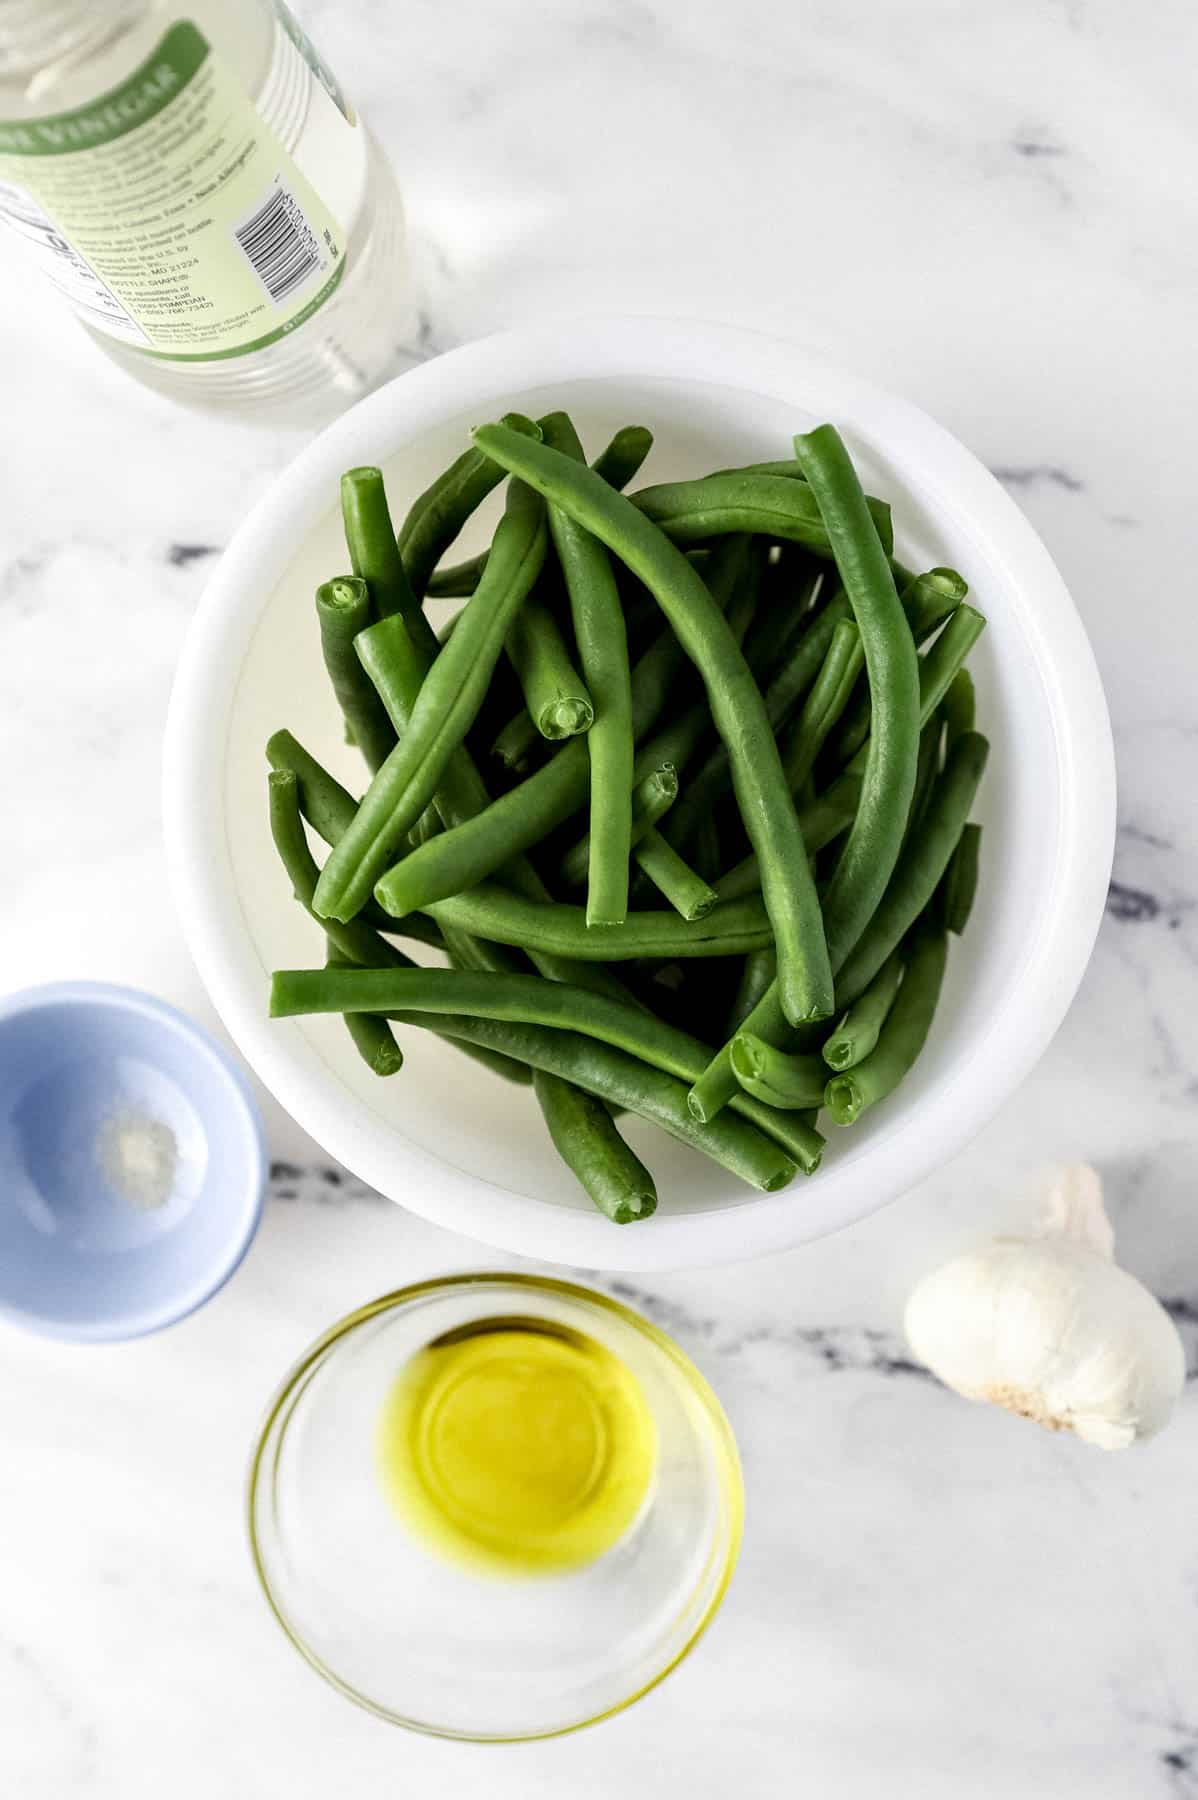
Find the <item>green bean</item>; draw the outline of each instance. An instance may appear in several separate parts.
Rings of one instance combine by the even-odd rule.
[[[839,1125],[851,1125],[865,1109],[891,1093],[914,1065],[927,1039],[941,989],[946,961],[947,939],[942,931],[924,930],[917,934],[907,962],[906,973],[872,1053],[848,1072],[836,1075],[828,1083],[824,1100],[833,1119]]]
[[[692,869],[660,833],[651,828],[638,842],[633,851],[634,861],[662,895],[684,920],[693,921],[706,917],[716,905],[718,896],[702,877]]]
[[[912,576],[900,587],[900,598],[917,644],[925,640],[945,621],[968,594],[968,584],[958,572],[950,568],[938,567],[921,574]],[[896,580],[900,578],[896,565]]]
[[[266,747],[268,761],[273,768],[291,772],[297,778],[300,811],[324,842],[331,846],[336,843],[352,819],[358,803],[286,729],[272,735]],[[360,911],[357,918],[377,930],[411,937],[435,946],[442,945],[440,929],[418,915],[392,916],[371,900]]]
[[[886,961],[857,1001],[848,1010],[838,1027],[824,1042],[821,1052],[824,1061],[833,1071],[842,1072],[861,1062],[872,1053],[903,977],[904,963],[900,953],[896,950]]]
[[[289,731],[275,731],[266,743],[266,759],[273,769],[289,769],[300,785],[300,810],[317,835],[332,845],[348,830],[359,804],[348,789],[344,788]],[[368,901],[361,914],[378,931],[396,931],[400,922]],[[354,639],[354,652],[361,654],[364,631]]]
[[[789,458],[756,462],[721,468],[710,473],[716,476],[759,474],[771,475],[801,481],[806,480],[799,465],[793,456]]]
[[[433,599],[468,597],[474,593],[490,552],[484,551],[457,563],[435,571],[429,578],[425,589],[426,597]]]
[[[742,643],[757,609],[762,563],[758,547],[749,535],[723,538],[711,554],[703,575],[714,600],[727,617],[730,632],[738,645]],[[650,740],[637,746],[634,780],[664,761],[680,769],[686,765],[712,729],[708,702],[702,698],[667,722]],[[648,854],[681,897],[686,916],[702,916],[690,909],[715,904],[706,885],[707,869],[700,869],[701,889],[693,885],[693,874],[660,833],[651,835]],[[647,869],[639,868],[632,894],[642,903],[653,884]],[[707,819],[708,832],[714,832],[714,820]],[[718,855],[711,869],[712,876],[718,871]]]
[[[321,927],[336,954],[359,966],[412,966],[408,957],[358,918],[346,923],[320,920],[312,904],[319,873],[302,826],[299,782],[291,770],[271,769],[268,778],[270,828],[277,852],[291,881],[296,900]]]
[[[527,974],[528,962],[521,954],[502,945],[451,930],[446,933],[446,948],[451,968],[466,972],[492,974]],[[546,982],[564,982],[619,1004],[645,1010],[624,986],[599,965],[572,964],[565,959],[532,956],[531,960]]]
[[[372,901],[358,913],[355,922],[370,924],[376,931],[402,938],[441,950],[445,947],[444,934],[431,920],[420,914],[412,914],[399,918],[390,917]]]
[[[445,933],[446,954],[450,968],[465,972],[498,974],[527,973],[528,964],[525,959],[507,947],[472,937],[468,934],[450,930]]]
[[[357,803],[287,731],[280,731],[270,739],[267,748],[272,771],[295,779],[298,809],[327,844],[335,843]],[[356,938],[356,927],[370,927],[370,936],[358,939],[356,961],[390,960],[391,945],[376,942],[374,934],[381,932],[408,937],[436,948],[443,947],[443,935],[431,920],[418,915],[402,917],[389,915],[371,901],[348,927],[337,926],[336,937],[348,945]],[[319,872],[301,830],[296,840],[289,824],[287,844],[302,845],[304,855],[288,866],[296,883],[296,867],[304,871],[304,894],[309,873],[313,891]],[[326,924],[313,911],[311,915],[324,930]],[[404,967],[409,959],[401,956]],[[300,902],[308,907],[307,897]]]
[[[379,468],[367,466],[350,469],[341,477],[340,492],[343,526],[354,575],[366,581],[375,618],[381,619],[397,613],[403,617],[414,640],[430,662],[436,653],[435,635],[409,582],[399,551],[387,501],[383,476]]]
[[[839,974],[837,988],[841,1005],[852,1006],[931,900],[962,833],[985,766],[988,750],[987,740],[978,733],[967,733],[957,741],[943,771],[933,786],[927,809],[918,829],[907,842],[879,906]]]
[[[624,1141],[603,1101],[546,1070],[533,1070],[533,1086],[547,1129],[558,1153],[602,1214],[618,1224],[626,1224],[651,1216],[657,1205],[656,1187],[648,1169]]]
[[[570,984],[545,981],[529,975],[428,970],[404,970],[405,980],[362,980],[363,971],[277,971],[272,981],[271,1004],[273,1017],[369,1008],[390,1015],[416,1019],[427,1011],[467,1015],[476,1022],[487,1019],[530,1028],[545,1027],[556,1034],[588,1037],[640,1060],[641,1066],[686,1079],[698,1072],[710,1056],[710,1046],[654,1017],[628,1000],[613,1000]],[[819,1148],[809,1135],[770,1117],[770,1111],[747,1098],[736,1103],[742,1116],[770,1134],[807,1170]]]
[[[412,713],[430,666],[413,640],[402,617],[393,615],[362,633],[356,641],[357,656],[372,683],[397,733],[402,737],[410,728]],[[489,794],[465,749],[456,749],[447,761],[432,806],[447,828],[474,814],[489,803]]]
[[[319,871],[309,849],[299,818],[299,806],[312,807],[305,815],[326,841],[335,842],[352,817],[355,804],[351,796],[299,745],[289,732],[277,732],[268,743],[268,755],[279,760],[269,779],[272,833],[300,904],[322,928],[334,950],[360,964],[412,968],[413,962],[365,924],[368,908],[351,923],[330,925],[320,920],[312,905]],[[465,1055],[509,1081],[526,1085],[531,1078],[526,1067],[486,1048],[462,1043],[456,1045]],[[391,927],[412,930],[415,920],[390,920]]]
[[[822,426],[795,439],[796,454],[820,508],[842,581],[860,630],[873,703],[871,738],[860,803],[823,904],[829,957],[834,970],[842,963],[872,916],[898,859],[915,777],[918,746],[919,687],[917,658],[911,629],[901,606],[886,554],[845,447],[833,426]]]
[[[724,1107],[735,1099],[739,1085],[732,1066],[731,1053],[732,1044],[729,1040],[710,1060],[707,1066],[693,1082],[688,1094],[688,1104],[694,1116],[702,1122],[709,1123],[720,1115]],[[788,1039],[789,1023],[781,1007],[777,981],[775,977],[740,1026],[740,1034],[750,1034],[779,1045]]]
[[[848,596],[839,588],[832,592],[791,648],[784,663],[766,687],[764,696],[770,725],[776,732],[814,681],[825,658],[837,624],[852,616]],[[665,833],[677,846],[685,845],[699,822],[728,783],[728,759],[721,743],[688,779],[680,804],[674,809]],[[947,584],[921,589],[920,582],[930,582],[930,577],[910,577],[901,598],[905,610],[910,603],[909,620],[918,643],[948,614],[936,612],[928,593],[950,613],[959,602],[950,598]],[[952,571],[931,571],[932,575],[948,575]],[[683,765],[682,758],[674,757],[680,769]]]
[[[921,730],[915,782],[904,841],[908,841],[919,828],[934,784],[940,772],[940,749],[943,732],[942,721],[938,710]]]
[[[542,737],[556,741],[588,731],[594,721],[595,709],[583,678],[575,671],[561,631],[547,604],[531,595],[518,612],[508,631],[506,650],[525,697],[525,707]]]
[[[861,792],[861,777],[855,773],[845,772],[826,791],[800,809],[799,819],[808,853],[814,855],[848,829],[855,815]],[[717,879],[715,886],[718,899],[722,902],[743,897],[759,890],[759,875],[756,854],[752,853]]]
[[[746,954],[743,960],[742,969],[727,1021],[726,1035],[730,1036],[738,1030],[776,977],[776,959],[771,947]]]
[[[412,1015],[412,1023],[427,1023],[432,1029],[521,1058],[535,1068],[545,1068],[602,1099],[656,1123],[680,1141],[703,1154],[759,1190],[776,1192],[790,1183],[798,1165],[777,1142],[742,1117],[719,1118],[712,1126],[703,1126],[688,1113],[683,1084],[606,1045],[570,1032],[499,1023],[456,1015]],[[811,1133],[809,1173],[817,1167],[823,1140]]]
[[[860,776],[845,772],[827,792],[799,814],[805,837],[812,852],[837,836],[850,824],[860,797]],[[731,1044],[727,1042],[692,1088],[688,1101],[701,1119],[713,1118],[734,1096],[738,1082],[732,1065]],[[762,1039],[780,1048],[792,1038],[774,983],[754,997],[753,1007],[740,1023]],[[751,890],[757,874],[755,857],[748,858],[716,883],[720,902],[732,900]]]
[[[638,425],[620,428],[591,466],[613,489],[622,490],[637,473],[652,448],[653,436],[647,428]],[[472,594],[484,569],[489,552],[484,551],[475,556],[431,575],[425,590],[429,597],[463,597]]]
[[[353,648],[356,636],[371,623],[372,613],[370,597],[366,582],[355,577],[340,577],[322,584],[316,591],[316,607],[324,663],[351,739],[361,750],[372,773],[380,766],[396,743],[395,734],[373,688],[364,677]]]
[[[342,836],[352,821],[357,805],[353,796],[320,765],[289,731],[284,729],[273,734],[266,745],[266,755],[273,769],[294,774],[298,785],[299,803],[304,816],[327,845],[332,845]]]
[[[407,728],[412,696],[419,693],[419,661],[401,619],[392,617],[373,627],[358,640],[358,650],[399,732]],[[446,826],[451,829],[468,822],[490,807],[490,795],[467,751],[458,749],[446,765],[434,804]],[[570,964],[550,956],[540,956],[537,964],[548,978],[571,980],[602,992],[623,991],[618,982],[603,969]],[[551,896],[530,862],[521,854],[511,852],[503,865],[503,879],[532,902],[548,902]],[[413,914],[403,920],[409,929]]]
[[[864,664],[864,653],[860,631],[852,619],[842,619],[836,625],[820,671],[797,716],[788,729],[780,746],[784,771],[792,792],[797,792],[810,774],[822,745],[844,711]]]
[[[648,428],[641,426],[627,426],[617,431],[609,443],[595,460],[592,466],[595,472],[614,489],[623,490],[639,471],[648,456],[653,444],[653,434]],[[545,441],[551,441],[547,432]]]
[[[946,753],[950,752],[958,738],[975,727],[976,704],[974,682],[968,669],[960,667],[954,675],[945,692],[941,709],[944,716]]]
[[[499,869],[513,854],[533,847],[586,803],[590,766],[586,740],[574,739],[567,743],[544,765],[478,815],[409,855],[388,872],[380,886],[387,892],[384,904],[402,914],[415,910],[403,898],[410,892],[422,895],[421,906],[473,887]],[[635,665],[632,676],[632,720],[635,739],[648,733],[670,694],[686,658],[673,632],[667,628],[660,632]],[[638,758],[634,780],[649,773]]]
[[[273,767],[293,772],[299,784],[300,805],[315,830],[333,847],[352,823],[357,803],[286,730],[274,734],[266,749]],[[373,923],[378,930],[397,932],[441,948],[445,941],[439,928],[419,914],[392,916],[370,900],[361,910],[353,924]],[[590,985],[603,992],[623,991],[621,985],[602,968],[571,964],[543,955],[538,965],[546,976]],[[513,855],[506,864],[505,874],[529,899],[547,901],[550,896],[533,869],[523,858]],[[467,758],[460,785],[449,795],[455,805],[467,810],[474,801],[485,807],[490,797]],[[412,665],[400,658],[390,665],[390,676],[382,684],[388,704],[394,706],[396,719],[402,725],[404,713],[403,681],[411,675]],[[376,644],[388,638],[393,648],[405,643],[403,622],[396,617],[371,628]],[[313,887],[318,872],[313,863]],[[480,1054],[479,1061],[490,1061]]]
[[[296,899],[319,925],[312,900],[319,872],[304,833],[299,810],[300,782],[290,769],[276,769],[269,775],[270,815],[272,835],[293,888]],[[326,933],[326,942],[334,954],[358,965],[412,969],[417,965],[357,919],[347,925],[338,925]],[[525,1067],[484,1047],[476,1048],[463,1043],[457,1046],[470,1056],[506,1079],[523,1084],[530,1078]],[[356,1045],[360,1034],[350,1027]]]
[[[921,725],[927,722],[933,710],[946,699],[967,657],[986,627],[986,618],[970,605],[962,604],[957,607],[920,661],[920,715]]]
[[[954,609],[943,629],[918,663],[920,728],[924,727],[947,692],[965,660],[985,628],[985,617],[972,606],[960,603]],[[835,762],[864,769],[867,741],[871,732],[871,710],[869,696],[865,697],[837,738],[832,753]]]
[[[940,895],[942,917],[946,929],[958,936],[965,931],[976,895],[979,873],[979,855],[982,830],[980,825],[968,823],[964,828],[941,884]]]
[[[455,1030],[442,1030],[427,1017],[422,1017],[418,1020],[410,1021],[451,1043],[457,1050],[479,1065],[513,1085],[530,1086],[533,1072],[527,1063],[485,1043],[472,1041],[462,1030],[456,1028],[461,1022],[454,1019]]]
[[[524,774],[534,756],[545,748],[546,740],[524,706],[513,715],[490,744],[489,755],[505,769],[517,775]]]
[[[695,544],[726,533],[747,531],[799,543],[825,557],[831,556],[833,541],[816,498],[807,479],[793,479],[755,472],[714,475],[695,480],[661,484],[638,491],[632,503],[676,544]],[[890,508],[885,502],[870,498],[867,505],[886,555],[894,547]]]
[[[630,843],[634,846],[649,832],[673,803],[678,791],[677,773],[669,763],[652,771],[638,784],[632,795]],[[559,878],[568,887],[580,886],[587,881],[590,858],[590,838],[589,833],[570,847],[558,865]],[[624,920],[592,920],[588,897],[587,922],[619,924]]]
[[[524,949],[586,961],[621,961],[647,957],[659,959],[736,955],[765,945],[771,938],[770,922],[760,897],[752,896],[717,907],[702,920],[687,922],[671,911],[632,912],[622,925],[588,927],[583,907],[530,902],[486,882],[467,891],[429,904],[427,909],[439,923]],[[386,905],[387,882],[378,889]]]
[[[386,1077],[396,1073],[403,1067],[403,1055],[388,1021],[376,1014],[359,1012],[348,1012],[343,1015],[347,1031],[362,1059],[375,1075]],[[336,952],[330,943],[326,955],[326,965],[330,967],[350,966]]]
[[[757,596],[752,538],[747,533],[722,539],[715,547],[703,576],[714,601],[727,616],[731,633],[742,644],[753,617]],[[665,723],[647,742],[638,744],[635,777],[639,778],[661,762],[669,762],[680,770],[686,766],[712,728],[711,713],[705,698],[700,698]]]
[[[820,909],[790,794],[786,786],[761,694],[720,610],[694,569],[638,510],[587,469],[540,443],[532,444],[501,426],[486,426],[474,432],[479,447],[536,488],[614,550],[653,591],[677,637],[703,677],[714,722],[729,748],[739,808],[761,865],[765,900],[778,949],[779,985],[791,1022],[828,1015],[834,999]],[[782,483],[790,492],[800,492],[799,484]]]
[[[802,635],[763,694],[770,729],[776,732],[794,706],[815,680],[839,619],[849,617],[848,599],[841,594],[830,604]],[[709,816],[714,804],[730,783],[730,764],[726,745],[717,743],[697,769],[688,777],[686,789],[665,833],[676,846],[686,846],[702,819]]]
[[[626,917],[633,820],[632,796],[634,752],[631,680],[626,629],[615,579],[605,547],[557,507],[548,507],[550,531],[565,580],[580,659],[598,710],[588,733],[590,812],[587,876],[587,923],[618,924]],[[543,440],[563,454],[582,462],[582,446],[567,415],[555,412],[542,421]]]
[[[434,803],[427,807],[408,834],[408,842],[414,848],[419,846],[437,834],[441,828],[441,822]]]
[[[411,589],[418,600],[424,596],[435,567],[468,520],[503,477],[496,474],[495,465],[473,448],[466,450],[411,506],[398,535],[398,544]],[[504,424],[513,431],[537,437],[540,429],[522,414],[506,414]]]
[[[658,766],[666,762],[678,770],[685,768],[711,729],[710,713],[705,700],[699,700],[670,719],[641,744],[637,745],[633,773],[634,782]]]
[[[744,644],[745,656],[760,683],[774,678],[780,663],[788,658],[801,630],[807,622],[806,615],[823,579],[821,564],[810,559],[798,546],[787,544],[780,547],[793,555],[767,567],[764,573],[762,602]]]
[[[505,969],[401,969],[402,980],[374,979],[380,970],[324,969],[278,970],[272,978],[270,1008],[273,1017],[365,1010],[385,1015],[427,1011],[455,1013],[579,1032],[603,1041],[677,1077],[684,1077],[702,1067],[709,1048],[627,1001],[612,1000],[579,987]]]
[[[569,740],[549,761],[474,817],[406,856],[386,873],[377,884],[386,908],[401,914],[410,911],[401,897],[408,892],[420,892],[430,904],[471,888],[503,866],[516,853],[528,850],[571,816],[585,802],[590,765],[584,738]]]
[[[822,1104],[827,1075],[826,1067],[818,1056],[786,1053],[748,1031],[740,1031],[731,1040],[730,1059],[734,1075],[743,1090],[764,1103],[785,1110],[818,1109]]]
[[[510,622],[533,585],[545,557],[546,537],[542,504],[531,491],[518,482],[511,484],[506,512],[497,530],[488,569],[452,638],[438,655],[419,692],[405,734],[371,783],[348,830],[331,852],[318,885],[315,904],[323,917],[351,918],[401,850],[407,832],[435,794],[447,763],[463,740],[483,698]]]
[[[399,737],[407,731],[413,709],[430,663],[410,636],[405,619],[392,615],[359,635],[354,647]],[[433,801],[409,834],[409,843],[416,849],[437,835],[442,825],[451,827],[475,815],[490,803],[490,795],[464,745],[453,752],[446,764]]]
[[[742,652],[749,629],[756,615],[761,589],[761,579],[764,565],[755,540],[749,537],[723,539],[709,562],[704,578],[709,590],[722,576],[724,564],[720,553],[726,545],[732,558],[743,544],[744,550],[740,565],[746,570],[743,579],[731,589],[729,601],[720,603],[720,611],[725,614],[729,632]]]

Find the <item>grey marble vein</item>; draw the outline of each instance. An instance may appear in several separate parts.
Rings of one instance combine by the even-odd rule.
[[[1066,468],[1055,464],[1030,464],[1026,465],[1001,465],[992,467],[992,472],[1003,485],[1019,489],[1029,489],[1044,486],[1052,487],[1071,494],[1085,492],[1086,482]]]
[[[166,559],[171,566],[178,568],[186,568],[195,563],[205,561],[220,554],[220,547],[214,545],[173,542],[167,546]]]
[[[389,1204],[377,1191],[334,1164],[302,1165],[282,1159],[273,1159],[270,1168],[270,1199],[282,1202],[297,1202],[322,1206],[348,1206],[364,1204],[385,1206]]]
[[[926,1380],[927,1372],[911,1360],[901,1340],[890,1332],[862,1325],[827,1325],[777,1321],[754,1323],[735,1328],[728,1327],[714,1314],[701,1314],[655,1290],[623,1278],[597,1278],[610,1294],[637,1310],[682,1342],[701,1343],[715,1354],[731,1357],[763,1347],[785,1350],[831,1374],[865,1372],[890,1376],[914,1375]]]

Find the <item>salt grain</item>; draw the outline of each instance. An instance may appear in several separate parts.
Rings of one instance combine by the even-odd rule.
[[[176,1138],[169,1127],[160,1121],[131,1113],[122,1113],[109,1117],[100,1128],[97,1144],[97,1160],[106,1180],[119,1196],[133,1206],[148,1210],[160,1207],[169,1199],[175,1182],[177,1155]]]

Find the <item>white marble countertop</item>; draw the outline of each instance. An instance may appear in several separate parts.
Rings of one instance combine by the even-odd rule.
[[[1154,1445],[1110,1457],[954,1400],[907,1364],[895,1327],[910,1280],[944,1252],[1030,1214],[1047,1163],[1084,1154],[1103,1169],[1124,1259],[1193,1327],[1197,1319],[1198,896],[1193,351],[1198,219],[1192,85],[1198,22],[1184,0],[1157,0],[1150,21],[1118,0],[1014,0],[982,10],[946,0],[667,5],[666,0],[410,0],[296,5],[394,157],[409,211],[425,353],[539,312],[598,306],[721,316],[793,334],[924,405],[1002,474],[1047,540],[1083,610],[1109,690],[1122,776],[1116,883],[1091,969],[1070,1018],[1040,1069],[971,1149],[918,1192],[857,1230],[768,1264],[615,1287],[674,1332],[720,1390],[742,1443],[750,1498],[746,1551],[724,1613],[698,1653],[652,1697],[596,1733],[497,1752],[405,1737],[347,1706],[302,1667],[259,1603],[244,1542],[240,1483],[263,1400],[291,1358],[333,1317],[388,1285],[497,1258],[421,1224],[347,1180],[272,1107],[275,1178],[267,1219],[245,1268],[208,1309],[157,1339],[87,1351],[0,1332],[0,1790],[24,1800],[268,1800],[369,1792],[716,1798],[802,1788],[847,1799],[1174,1800],[1198,1792],[1198,1384]],[[22,283],[0,296],[0,379],[8,454],[0,494],[1,985],[79,974],[144,984],[212,1020],[170,911],[157,811],[159,744],[172,667],[211,561],[296,441],[175,411],[110,368],[40,292]]]

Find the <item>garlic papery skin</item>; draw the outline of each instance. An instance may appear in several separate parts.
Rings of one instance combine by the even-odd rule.
[[[1185,1381],[1185,1356],[1176,1326],[1152,1294],[1113,1261],[1113,1236],[1095,1171],[1080,1165],[1064,1174],[1053,1193],[1048,1220],[1038,1236],[998,1239],[935,1270],[918,1283],[908,1300],[903,1324],[913,1355],[950,1387],[969,1399],[984,1401],[1107,1449],[1124,1448],[1161,1430]]]

